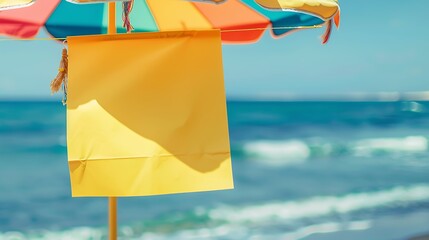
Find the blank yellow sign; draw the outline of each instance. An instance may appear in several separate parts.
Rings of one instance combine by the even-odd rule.
[[[69,47],[69,73],[67,111],[67,136],[69,164],[73,196],[138,196],[229,189],[233,188],[233,183],[228,132],[222,62],[220,32],[216,30],[201,31],[169,32],[71,37],[67,39]]]

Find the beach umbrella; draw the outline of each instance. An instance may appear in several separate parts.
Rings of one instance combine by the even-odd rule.
[[[68,107],[68,128],[79,128],[82,139],[68,138],[69,145],[74,139],[78,143],[68,148],[69,158],[84,154],[92,155],[101,146],[101,152],[120,151],[130,147],[140,152],[141,146],[149,146],[149,152],[153,149],[162,150],[164,155],[156,157],[167,161],[172,159],[183,158],[182,164],[156,164],[156,168],[169,168],[157,178],[177,176],[176,172],[181,169],[186,170],[187,177],[175,183],[185,190],[175,188],[164,182],[159,190],[142,192],[149,195],[176,192],[224,189],[232,187],[232,176],[227,176],[220,184],[216,182],[219,177],[228,175],[231,170],[225,107],[214,101],[224,98],[222,83],[218,81],[222,76],[220,48],[215,41],[216,37],[227,43],[254,43],[261,37],[265,30],[270,29],[273,37],[280,37],[297,30],[318,27],[326,25],[327,29],[323,37],[323,44],[328,40],[333,23],[339,25],[339,6],[336,0],[213,0],[209,1],[161,0],[138,0],[123,3],[123,11],[115,3],[78,5],[64,1],[54,0],[38,0],[31,5],[24,8],[0,11],[0,34],[21,38],[34,38],[42,27],[56,40],[71,36],[94,35],[121,32],[162,32],[159,34],[142,36],[134,34],[122,37],[114,36],[108,37],[70,38],[70,43],[74,43],[74,52],[86,55],[78,62],[75,54],[73,58],[75,63],[73,74],[80,82],[73,86],[75,92],[80,88],[76,85],[83,84],[80,89],[87,88],[89,82],[92,93],[96,92],[99,96],[91,100],[88,96],[88,92],[79,92]],[[163,51],[174,49],[185,57],[183,62],[179,59],[167,59],[168,66],[174,66],[172,72],[181,74],[173,76],[159,67],[158,71],[168,74],[160,79],[169,79],[180,83],[168,88],[169,95],[174,101],[164,98],[163,105],[182,101],[182,106],[192,104],[185,99],[191,95],[202,100],[204,104],[194,104],[193,112],[182,114],[174,107],[169,109],[175,113],[174,118],[164,115],[165,109],[157,106],[145,106],[144,111],[164,116],[162,122],[157,119],[145,119],[155,125],[166,126],[177,132],[175,124],[187,126],[190,114],[201,116],[192,124],[204,127],[192,130],[190,137],[197,137],[198,141],[208,141],[209,148],[217,150],[215,156],[185,156],[181,150],[185,144],[179,140],[188,135],[187,131],[172,143],[170,138],[159,134],[163,128],[150,129],[129,117],[125,119],[117,116],[125,112],[129,114],[122,106],[111,102],[111,95],[105,91],[117,87],[115,78],[103,76],[103,66],[94,65],[90,69],[87,64],[94,64],[94,56],[98,54],[98,60],[103,60],[104,49],[114,49],[117,56],[136,57],[133,50],[128,50],[121,45],[95,45],[93,40],[100,41],[113,38],[124,41],[137,38],[150,39],[144,43],[153,45],[130,44],[136,48],[145,48],[139,51],[147,53],[153,50],[152,45]],[[69,163],[73,181],[86,184],[89,180],[97,179],[89,170],[104,171],[104,176],[108,176],[113,170],[120,170],[121,166],[101,166],[102,161],[92,161],[86,162],[80,160]],[[106,136],[100,136],[96,141],[92,136],[99,126],[114,130],[117,136],[126,135],[136,139],[137,144],[126,143],[119,137],[105,145]],[[109,203],[109,224],[111,240],[116,238],[116,199],[111,196]],[[102,196],[104,189],[97,189],[93,193],[94,185],[77,189],[78,196]],[[133,163],[126,168],[119,182],[129,182],[132,171],[142,166],[134,161],[138,156],[131,156]],[[117,196],[140,195],[141,191],[134,186],[123,192],[120,184],[111,187],[120,192]],[[135,92],[131,94],[120,95],[119,97],[133,100],[132,96],[142,96],[147,99],[155,95],[150,90],[141,94],[137,87],[131,87]],[[188,188],[187,184],[192,181],[192,176],[203,176],[202,180],[211,180],[206,183],[196,182],[197,187]],[[189,86],[197,82],[197,91],[189,92],[177,79],[186,79]],[[186,38],[186,42],[194,42],[194,45],[176,45],[170,38]],[[198,71],[189,71],[199,76],[186,76],[186,69],[194,64],[198,66]],[[162,91],[166,91],[157,76],[151,86]],[[200,157],[217,160],[209,165],[197,162]],[[141,140],[137,134],[141,130],[152,137]],[[198,61],[198,56],[210,53],[208,61]],[[206,129],[201,123],[210,122],[218,128]],[[209,78],[212,85],[198,83],[198,79]],[[142,66],[153,65],[152,59],[144,59]],[[87,141],[91,146],[82,152],[82,145]],[[153,74],[153,69],[145,68],[147,75]],[[90,127],[81,127],[83,118],[85,123],[90,123]],[[98,82],[93,80],[111,78],[106,82]],[[126,70],[121,70],[121,78],[128,74]],[[211,115],[204,112],[204,107],[209,107]],[[219,29],[218,33],[211,31],[203,32],[210,29]],[[88,109],[95,110],[95,114],[88,114]],[[140,65],[133,65],[134,69],[142,69]],[[199,152],[201,144],[193,148]],[[189,33],[189,30],[198,30],[198,33]],[[65,65],[60,67],[60,72],[64,72]],[[94,73],[87,77],[88,69]],[[152,147],[160,141],[162,146]],[[151,184],[140,180],[139,184]],[[146,169],[145,174],[153,174]],[[122,65],[118,59],[115,63]],[[105,83],[107,87],[99,87]],[[171,153],[175,156],[165,156]],[[165,35],[166,30],[171,32]],[[132,75],[129,79],[134,80]]]
[[[225,0],[221,1],[211,0],[204,1],[176,0],[133,0],[131,13],[125,17],[121,9],[121,4],[117,4],[116,18],[117,32],[121,33],[127,31],[123,24],[123,20],[130,22],[134,32],[144,32],[201,29],[221,29],[222,42],[235,43],[251,43],[257,41],[263,34],[265,30],[269,29],[273,37],[280,37],[298,30],[319,27],[326,25],[327,29],[323,39],[324,43],[328,40],[333,20],[338,26],[340,12],[337,0]],[[0,11],[0,35],[6,35],[21,38],[34,38],[43,26],[53,38],[64,38],[68,36],[100,34],[107,33],[107,18],[108,9],[107,4],[74,4],[64,0],[36,0],[33,4],[27,7],[8,11]]]

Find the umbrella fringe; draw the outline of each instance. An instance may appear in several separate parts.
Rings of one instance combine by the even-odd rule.
[[[128,34],[129,33],[134,29],[131,23],[129,15],[131,13],[133,5],[134,0],[129,0],[131,1],[126,1],[122,3],[123,8],[123,12],[122,16],[123,20],[123,27],[125,27]]]
[[[62,102],[65,106],[67,99],[67,87],[68,67],[68,55],[66,47],[62,50],[62,55],[59,67],[57,76],[53,79],[50,85],[51,90],[52,94],[58,92],[62,86],[64,94]]]
[[[322,44],[326,44],[328,41],[330,37],[332,30],[332,25],[334,20],[332,19],[331,19],[326,22],[325,21],[326,29],[323,35],[322,36]]]

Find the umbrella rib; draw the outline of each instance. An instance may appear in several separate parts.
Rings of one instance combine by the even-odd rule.
[[[255,31],[268,29],[272,30],[289,29],[308,29],[319,28],[324,27],[321,25],[311,25],[313,26],[309,26],[289,27],[286,26],[282,27],[274,27],[256,28],[252,28],[234,29],[228,29],[222,30],[219,32],[233,32],[250,31]]]
[[[275,27],[255,28],[232,29],[228,29],[220,30],[221,33],[226,32],[239,32],[244,31],[258,31],[268,29],[272,30],[287,29],[306,29],[321,28],[324,26],[322,25],[313,25],[311,26],[298,26],[300,27],[293,26]],[[40,41],[59,40],[64,40],[67,38],[34,38],[16,39],[4,38],[0,38],[0,41],[17,41],[15,40],[22,41],[29,41],[36,40]]]
[[[0,38],[0,41],[32,41],[36,40],[41,41],[58,40],[66,40],[66,38],[23,38],[25,39],[20,38],[16,39],[12,38]]]

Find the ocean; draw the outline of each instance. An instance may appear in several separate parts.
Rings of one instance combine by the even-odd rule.
[[[235,186],[235,190],[145,197],[119,198],[118,203],[119,239],[163,240],[168,239],[228,239],[277,240],[297,239],[310,240],[341,239],[407,240],[429,233],[429,102],[419,101],[363,102],[331,101],[229,101],[227,105]],[[26,101],[0,101],[0,240],[43,239],[53,240],[70,239],[107,239],[107,198],[71,198],[66,152],[65,109],[60,102]]]

